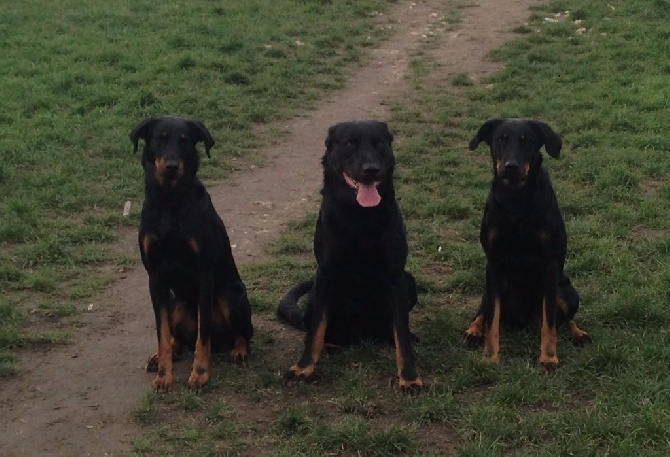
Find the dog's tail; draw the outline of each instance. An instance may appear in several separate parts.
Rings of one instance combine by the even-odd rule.
[[[314,279],[299,283],[287,291],[281,299],[278,306],[276,314],[279,319],[298,329],[303,331],[305,330],[304,317],[304,311],[299,307],[298,302],[302,296],[310,292],[314,284]]]

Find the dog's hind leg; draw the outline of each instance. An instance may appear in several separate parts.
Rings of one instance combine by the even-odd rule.
[[[562,322],[567,322],[568,328],[571,334],[571,339],[574,345],[582,346],[592,341],[590,335],[585,331],[578,327],[574,317],[579,307],[580,298],[577,292],[572,285],[568,277],[564,274],[559,281],[557,298],[557,302],[560,313],[559,325]]]
[[[485,304],[486,296],[485,298],[485,294],[482,298],[480,306],[474,318],[467,328],[464,333],[464,337],[465,343],[469,346],[476,346],[482,343],[484,339],[484,315],[483,315]]]
[[[226,294],[218,299],[218,311],[222,316],[227,326],[232,333],[233,347],[229,354],[230,358],[230,363],[240,366],[245,365],[250,352],[250,341],[253,334],[253,327],[251,321],[251,308],[249,303],[244,285],[239,284],[228,290]]]

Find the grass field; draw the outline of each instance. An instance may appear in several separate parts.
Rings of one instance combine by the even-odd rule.
[[[249,369],[242,370],[217,362],[212,384],[200,396],[182,389],[164,397],[149,392],[134,414],[143,432],[133,445],[136,455],[284,455],[661,456],[670,455],[670,206],[670,136],[667,130],[670,108],[670,3],[666,0],[561,0],[537,9],[528,25],[517,28],[517,38],[494,53],[506,67],[490,81],[476,83],[461,73],[436,84],[429,44],[415,56],[413,91],[397,103],[390,124],[396,137],[398,191],[410,238],[409,268],[419,280],[420,302],[412,324],[421,341],[417,346],[418,368],[428,386],[419,396],[404,397],[388,385],[394,371],[393,350],[372,345],[352,348],[324,358],[317,383],[284,388],[278,375],[299,357],[278,346],[291,337],[258,330]],[[230,143],[219,149],[239,153],[254,145],[250,124],[294,112],[301,105],[288,100],[280,113],[255,114],[249,102],[223,103],[227,83],[213,89],[217,99],[196,101],[182,95],[182,85],[215,84],[217,71],[208,66],[208,34],[201,35],[203,17],[211,18],[215,3],[194,1],[194,14],[179,15],[188,33],[161,52],[138,51],[125,78],[108,72],[125,66],[125,54],[111,65],[102,46],[74,50],[68,34],[33,48],[33,65],[20,58],[20,42],[8,54],[19,63],[0,69],[21,96],[8,94],[0,135],[0,185],[7,198],[2,200],[0,285],[11,292],[1,300],[3,346],[29,343],[21,303],[45,303],[44,315],[72,316],[70,300],[104,280],[76,276],[77,266],[116,261],[98,248],[114,240],[114,227],[137,223],[118,217],[124,200],[139,198],[139,172],[125,137],[135,119],[156,111],[192,112],[195,117],[222,119],[215,129],[228,131]],[[500,366],[481,363],[481,349],[468,350],[460,338],[482,293],[484,257],[478,244],[478,227],[490,180],[490,160],[484,149],[468,152],[467,141],[485,119],[500,116],[538,117],[564,136],[562,159],[545,159],[570,233],[566,268],[583,299],[578,321],[595,339],[587,348],[573,348],[563,333],[557,346],[561,365],[555,375],[546,377],[538,363],[539,333],[502,333]],[[271,317],[278,297],[289,285],[310,275],[313,216],[295,223],[270,249],[275,261],[242,269],[257,315]],[[142,49],[164,30],[129,3],[91,29],[79,39],[122,40],[123,48]],[[285,59],[284,73],[299,65],[308,75],[292,88],[303,90],[303,105],[345,76],[319,74],[320,56]],[[51,46],[61,46],[60,56],[69,56],[59,71],[76,78],[78,58],[88,59],[89,83],[53,90],[40,56]],[[339,2],[287,2],[269,17],[288,29],[273,30],[288,56],[303,52],[288,26],[277,17],[291,6],[308,16],[314,7],[337,17]],[[359,13],[343,21],[352,27],[350,47],[343,54],[325,41],[328,59],[357,59],[368,33],[355,33],[378,3],[343,2],[359,5]],[[97,83],[127,86],[109,106],[91,105]],[[38,6],[49,26],[33,31],[47,35],[82,19],[75,13],[62,25]],[[20,27],[27,16],[3,7],[1,23]],[[204,169],[206,177],[219,177],[228,166],[221,155]],[[251,78],[242,88],[256,94],[256,74],[240,63],[238,79]],[[162,70],[185,64],[181,82],[164,81]],[[260,38],[238,24],[256,50],[271,38]],[[39,39],[0,31],[3,42]],[[171,6],[140,2],[169,16]],[[91,202],[94,189],[109,200]],[[41,336],[58,341],[63,335],[53,331]],[[315,37],[327,36],[327,30],[314,30]],[[213,31],[217,21],[204,20]]]

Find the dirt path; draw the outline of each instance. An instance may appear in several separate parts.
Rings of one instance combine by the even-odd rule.
[[[136,268],[123,276],[101,296],[91,300],[94,310],[83,317],[84,325],[69,346],[56,348],[46,353],[27,353],[22,357],[19,376],[2,383],[0,393],[0,456],[78,455],[127,455],[138,428],[133,422],[131,413],[146,392],[152,378],[143,371],[143,364],[155,345],[155,334],[144,269]],[[263,168],[241,170],[224,184],[209,189],[215,205],[226,223],[238,264],[262,260],[262,245],[275,237],[287,221],[315,207],[321,178],[320,159],[324,149],[323,142],[328,126],[340,120],[369,118],[388,119],[389,102],[407,88],[404,82],[410,52],[442,15],[443,0],[400,1],[391,8],[388,19],[394,30],[393,36],[373,52],[370,63],[355,74],[345,88],[323,101],[317,110],[278,126],[291,133],[281,143],[261,151],[269,163]],[[445,76],[450,73],[468,73],[476,79],[498,68],[484,58],[487,53],[502,43],[509,35],[505,32],[528,16],[528,6],[539,2],[531,0],[474,0],[474,6],[465,10],[463,21],[457,30],[438,37],[441,44],[436,52]],[[121,245],[131,253],[135,250],[133,234]]]

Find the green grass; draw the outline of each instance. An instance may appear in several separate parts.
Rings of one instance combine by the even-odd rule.
[[[0,119],[0,288],[14,318],[0,321],[0,334],[15,336],[2,338],[0,349],[6,352],[25,345],[28,320],[23,316],[35,303],[49,302],[59,306],[87,298],[110,282],[104,265],[127,266],[129,260],[109,248],[118,238],[119,227],[136,227],[143,189],[138,155],[133,156],[128,133],[145,116],[178,115],[204,121],[217,142],[211,159],[203,160],[202,175],[207,180],[224,178],[232,168],[231,159],[244,156],[263,142],[256,125],[294,116],[312,105],[326,93],[342,85],[350,69],[364,59],[366,49],[388,32],[372,25],[389,0],[340,1],[335,2],[280,0],[269,2],[260,0],[151,2],[147,0],[111,2],[96,0],[83,3],[67,0],[49,2],[30,0],[19,3],[6,2],[0,9],[0,68],[2,108]],[[0,360],[0,372],[11,370],[11,356]],[[125,201],[133,202],[130,217],[121,216]],[[71,321],[70,316],[60,316],[62,323]]]
[[[666,127],[670,105],[670,4],[667,0],[559,1],[537,8],[527,26],[517,28],[517,38],[494,53],[506,65],[498,75],[479,84],[464,73],[435,78],[429,43],[415,55],[412,92],[396,104],[390,124],[396,138],[398,192],[410,238],[409,269],[416,275],[421,300],[411,319],[421,342],[416,346],[419,370],[428,386],[419,396],[403,396],[394,389],[393,349],[368,344],[324,356],[315,383],[285,388],[279,375],[299,357],[301,334],[257,328],[249,368],[237,369],[217,359],[211,383],[198,397],[184,389],[188,360],[178,369],[177,392],[164,396],[148,393],[133,415],[143,431],[134,443],[134,455],[443,455],[482,456],[629,455],[662,456],[670,454],[670,313],[667,306],[670,296],[670,139]],[[6,197],[0,204],[0,286],[5,293],[0,301],[0,375],[10,375],[14,366],[11,347],[59,342],[64,334],[61,321],[76,318],[76,299],[106,279],[80,273],[105,263],[123,262],[108,249],[119,226],[137,224],[136,212],[128,220],[119,216],[124,201],[140,199],[140,171],[126,135],[138,118],[155,113],[187,114],[207,121],[218,142],[212,161],[205,161],[203,173],[208,179],[223,177],[230,169],[227,159],[259,144],[251,125],[296,113],[342,81],[346,73],[330,74],[333,64],[361,60],[372,29],[368,12],[383,8],[384,2],[226,2],[224,6],[205,0],[190,2],[187,14],[175,5],[125,1],[111,9],[101,2],[26,3],[1,9],[5,109],[0,124],[0,187]],[[567,269],[583,299],[578,320],[595,338],[591,347],[574,348],[562,332],[558,347],[561,365],[554,376],[546,376],[538,364],[538,332],[502,333],[500,366],[481,362],[481,349],[468,350],[460,339],[482,293],[484,257],[478,244],[478,227],[490,180],[490,160],[484,149],[468,152],[466,143],[485,119],[500,116],[539,117],[564,136],[562,159],[546,161],[570,234]],[[242,269],[256,315],[271,319],[278,297],[293,283],[314,273],[310,242],[314,215],[295,223],[268,249],[274,260]],[[543,19],[568,10],[570,16],[551,24]],[[27,332],[36,320],[42,333]]]

